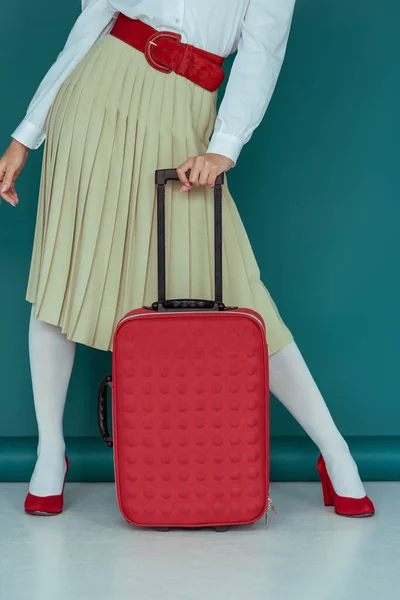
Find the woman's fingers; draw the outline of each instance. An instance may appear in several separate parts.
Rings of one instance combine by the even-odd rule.
[[[1,179],[0,186],[0,194],[3,199],[14,206],[18,205],[18,196],[15,189],[14,178],[15,174],[15,170],[12,166],[8,166],[5,172],[0,170],[0,177],[2,173],[4,173]]]
[[[8,192],[0,193],[0,197],[2,197],[5,201],[14,206],[16,206],[19,202],[18,194],[16,193],[15,188],[11,188]]]
[[[0,193],[4,193],[8,191],[11,187],[13,183],[14,180],[15,170],[12,166],[8,166],[0,186]]]
[[[192,186],[189,181],[186,175],[187,171],[191,170],[193,166],[195,158],[190,158],[177,168],[177,173],[179,178],[182,183],[181,191],[186,191],[190,190]]]
[[[204,156],[200,155],[202,156],[197,156],[194,161],[194,164],[191,170],[190,177],[189,175],[189,180],[192,185],[196,187],[200,186],[200,180],[199,182],[200,175],[203,169],[205,164],[205,160]]]
[[[208,160],[206,159],[205,158],[204,163],[199,176],[199,184],[203,186],[208,185],[208,181],[210,176],[211,171],[213,167],[212,163]]]
[[[218,175],[231,169],[234,165],[233,161],[229,158],[223,155],[212,153],[189,158],[177,170],[180,179],[183,184],[181,191],[189,191],[192,187],[207,186],[211,188],[215,187],[215,182]],[[186,175],[187,170],[190,170],[189,181]]]
[[[14,200],[17,205],[19,201],[18,195],[15,188],[15,182],[14,182],[11,187],[9,191],[6,193],[10,196],[11,200]]]
[[[18,203],[19,199],[15,189],[15,181],[21,172],[26,162],[29,152],[28,148],[16,140],[13,140],[7,149],[4,155],[0,159],[0,196],[15,207]]]
[[[6,202],[15,207],[17,206],[18,202],[17,198],[6,192],[7,193],[0,193],[0,197],[4,199]]]
[[[206,184],[208,187],[213,188],[215,187],[215,183],[217,178],[220,173],[219,169],[216,165],[212,165],[209,172],[208,177]]]

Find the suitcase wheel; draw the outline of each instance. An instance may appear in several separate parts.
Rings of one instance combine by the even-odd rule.
[[[170,528],[166,527],[160,527],[156,529],[158,530],[156,531],[163,532],[169,532]]]

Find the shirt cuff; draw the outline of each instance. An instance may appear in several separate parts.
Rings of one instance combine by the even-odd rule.
[[[27,147],[31,149],[36,149],[40,147],[46,137],[42,130],[32,123],[26,119],[17,127],[17,128],[12,135],[12,137]]]
[[[214,153],[223,155],[231,159],[234,163],[236,165],[239,156],[244,144],[244,142],[239,138],[230,134],[220,133],[217,132],[213,134],[208,148],[207,153]]]

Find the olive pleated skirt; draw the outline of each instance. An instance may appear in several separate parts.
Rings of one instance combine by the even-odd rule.
[[[60,88],[49,114],[33,253],[26,300],[34,304],[34,314],[37,319],[60,327],[69,339],[103,350],[111,350],[114,330],[120,318],[131,309],[150,304],[157,299],[157,252],[154,172],[158,168],[176,168],[189,157],[205,153],[215,123],[217,94],[209,92],[175,73],[165,75],[149,66],[143,54],[109,35],[97,42]],[[167,293],[170,298],[212,298],[214,270],[213,253],[213,191],[203,186],[181,194],[179,182],[167,185]],[[223,194],[223,244],[224,300],[227,304],[255,309],[265,318],[270,355],[278,351],[293,340],[260,278],[260,272],[239,214],[226,183]]]

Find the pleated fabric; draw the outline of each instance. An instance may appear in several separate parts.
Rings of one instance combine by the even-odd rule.
[[[36,318],[60,327],[69,339],[101,350],[112,350],[112,339],[117,322],[130,310],[150,304],[157,299],[157,259],[155,169],[177,167],[189,157],[205,153],[216,117],[216,93],[211,93],[175,73],[167,75],[152,69],[142,53],[110,35],[97,42],[61,87],[50,111],[44,155],[38,211],[27,298],[33,304]],[[203,186],[182,194],[178,182],[167,185],[167,293],[170,298],[210,298],[214,297],[213,212],[213,191]],[[223,243],[224,301],[229,304],[256,309],[265,319],[270,354],[279,351],[293,339],[264,285],[244,227],[226,183],[223,193]]]

